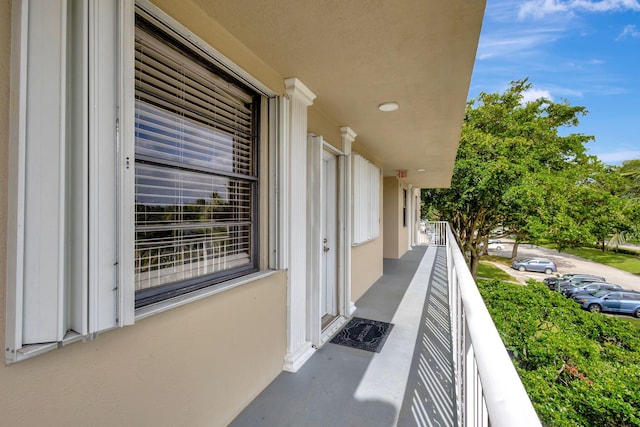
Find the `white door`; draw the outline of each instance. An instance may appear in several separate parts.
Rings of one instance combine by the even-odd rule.
[[[323,151],[321,190],[321,231],[323,243],[322,259],[320,269],[321,274],[320,289],[321,324],[323,329],[338,315],[337,268],[338,239],[337,230],[337,157],[330,153]]]

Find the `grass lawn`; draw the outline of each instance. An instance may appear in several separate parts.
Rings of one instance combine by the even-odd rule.
[[[480,261],[478,268],[477,275],[479,279],[488,279],[490,280],[495,279],[503,281],[510,282],[514,281],[513,277],[499,268],[485,261]]]
[[[593,248],[576,248],[572,249],[565,249],[563,252],[616,268],[635,274],[640,274],[640,258],[636,256],[611,252],[607,251],[606,252]]]
[[[512,263],[512,261],[510,258],[506,257],[487,255],[483,255],[481,258],[481,263],[484,261],[490,261],[490,262],[502,264],[510,267]]]

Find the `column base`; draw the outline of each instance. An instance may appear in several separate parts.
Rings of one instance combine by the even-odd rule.
[[[315,353],[316,349],[312,347],[311,343],[307,341],[294,352],[285,356],[283,370],[285,371],[294,373],[298,371],[303,364]]]

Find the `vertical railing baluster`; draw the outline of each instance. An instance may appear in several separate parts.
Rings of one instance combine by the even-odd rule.
[[[449,288],[450,317],[452,332],[452,342],[455,353],[454,358],[456,400],[459,426],[503,427],[518,426],[541,427],[540,422],[513,365],[509,359],[503,344],[480,295],[459,248],[446,222],[434,222],[429,224],[431,232],[430,244],[446,247]]]

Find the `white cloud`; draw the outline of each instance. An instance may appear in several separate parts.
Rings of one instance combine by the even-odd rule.
[[[608,164],[619,164],[626,160],[640,159],[640,150],[627,150],[625,151],[618,151],[603,153],[597,153],[595,154],[603,163]]]
[[[567,98],[580,99],[584,97],[585,90],[580,88],[554,87],[553,91],[558,97],[563,98]]]
[[[522,19],[530,15],[536,18],[541,18],[547,15],[551,14],[568,12],[569,10],[568,6],[563,2],[556,0],[532,0],[524,3],[520,8],[517,16]]]
[[[600,1],[580,0],[575,0],[567,2],[573,10],[583,10],[589,12],[598,12],[621,11],[631,10],[632,11],[640,11],[640,3],[636,0],[604,0]]]
[[[518,12],[519,7],[518,3],[511,0],[491,0],[493,1],[488,1],[486,5],[485,16],[490,17],[491,20],[499,22],[504,22],[506,23],[513,22],[515,16]]]
[[[521,56],[525,55],[529,52],[536,49],[540,46],[552,43],[558,38],[562,30],[557,28],[549,27],[525,30],[521,29],[519,31],[494,33],[491,36],[483,35],[480,41],[477,54],[477,59],[481,60],[498,57],[509,57],[515,54]]]
[[[628,37],[635,38],[636,38],[640,37],[640,32],[635,25],[627,25],[623,30],[623,31],[616,39],[616,41],[618,41]]]
[[[520,8],[517,16],[521,19],[530,16],[539,19],[551,14],[566,14],[571,15],[577,12],[590,12],[594,13],[605,12],[630,11],[640,11],[640,1],[636,0],[603,0],[599,1],[583,0],[528,0]]]
[[[553,98],[548,90],[535,89],[531,89],[526,91],[522,93],[523,97],[522,102],[524,104],[535,101],[541,98],[544,98],[553,101]]]

